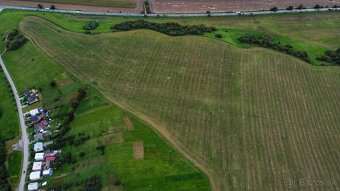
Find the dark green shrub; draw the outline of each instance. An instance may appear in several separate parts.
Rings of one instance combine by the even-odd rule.
[[[134,21],[128,21],[112,26],[111,29],[113,29],[123,31],[127,31],[137,29],[148,29],[153,30],[172,36],[178,36],[191,34],[192,35],[203,35],[204,33],[208,33],[218,30],[214,27],[208,27],[204,25],[187,25],[183,26],[177,23],[153,23],[143,20],[138,20]]]

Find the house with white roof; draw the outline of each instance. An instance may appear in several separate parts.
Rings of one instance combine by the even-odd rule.
[[[36,153],[34,158],[36,161],[40,161],[44,160],[45,154],[42,152],[38,153]]]
[[[34,191],[39,189],[39,183],[37,182],[31,182],[33,183],[29,183],[28,186],[28,191]]]
[[[42,142],[38,142],[34,144],[34,151],[37,152],[43,151],[43,143]]]
[[[35,172],[31,172],[30,175],[30,180],[32,180],[32,181],[41,179],[41,172],[39,171],[33,171]]]
[[[33,164],[32,171],[39,171],[39,173],[42,169],[42,162],[34,162]]]

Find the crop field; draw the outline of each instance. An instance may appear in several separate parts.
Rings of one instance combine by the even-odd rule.
[[[35,17],[26,17],[20,24],[20,29],[32,39],[36,45],[54,60],[80,79],[92,84],[110,100],[148,122],[173,144],[195,160],[196,165],[200,165],[210,178],[213,189],[218,190],[286,190],[285,181],[303,179],[307,180],[334,181],[325,189],[337,190],[339,186],[333,182],[340,180],[338,160],[339,156],[340,107],[338,102],[340,73],[339,67],[318,67],[309,65],[292,57],[269,50],[257,48],[241,49],[213,39],[192,36],[178,37],[170,37],[153,31],[141,30],[100,34],[92,36],[66,31],[47,20]],[[311,38],[310,42],[333,46],[325,40],[315,41]],[[318,33],[316,28],[309,33]],[[322,35],[326,36],[328,31],[323,31]]]
[[[99,177],[102,190],[147,190],[151,188],[158,190],[172,190],[176,188],[183,190],[209,190],[209,182],[205,175],[190,163],[177,151],[143,122],[118,108],[105,100],[101,94],[90,86],[78,80],[42,52],[33,44],[33,43],[29,42],[18,50],[7,53],[3,56],[4,61],[16,84],[19,92],[23,91],[28,87],[34,87],[40,90],[43,96],[42,104],[46,108],[58,107],[49,114],[53,119],[59,120],[57,116],[67,112],[70,102],[79,87],[88,89],[86,99],[82,101],[77,110],[75,119],[71,124],[71,129],[65,136],[75,136],[77,139],[82,136],[90,136],[90,140],[85,141],[80,145],[66,145],[61,148],[64,156],[70,154],[76,161],[71,164],[64,164],[55,171],[54,176],[47,178],[48,184],[46,188],[58,188],[67,186],[68,190],[79,190],[84,189],[84,181],[94,176]],[[18,27],[19,17],[5,17],[1,15],[0,20],[7,24],[0,28],[0,33]],[[143,143],[137,149],[144,149],[140,154],[143,158],[134,159],[134,143]],[[19,158],[21,156],[13,156],[12,164],[10,169],[11,173],[16,172]],[[52,81],[56,82],[56,88],[50,85]],[[102,146],[102,150],[97,148]]]
[[[325,6],[331,6],[335,5],[340,4],[339,0],[328,1],[326,0],[304,0],[300,1],[290,0],[281,1],[275,0],[268,1],[264,0],[211,0],[208,1],[204,0],[151,0],[152,11],[158,13],[178,13],[182,12],[191,13],[196,12],[205,13],[206,11],[217,12],[224,12],[228,11],[232,12],[239,11],[262,10],[268,10],[275,6],[281,9],[285,9],[289,6],[297,7],[302,4],[306,7],[311,8],[318,4]]]
[[[136,4],[134,1],[124,0],[71,0],[73,1],[65,0],[22,0],[25,1],[33,1],[38,2],[57,3],[74,4],[83,5],[102,6],[113,7],[132,8],[133,8],[137,5]]]

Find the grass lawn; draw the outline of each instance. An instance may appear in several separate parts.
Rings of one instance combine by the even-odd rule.
[[[22,159],[22,153],[17,151],[12,151],[8,156],[8,169],[10,177],[9,180],[12,185],[14,185],[13,188],[17,184],[20,178]]]
[[[79,138],[84,133],[92,138],[79,146],[69,145],[62,149],[64,153],[71,153],[78,159],[75,164],[61,167],[49,181],[57,185],[71,184],[73,190],[77,190],[77,177],[83,180],[95,174],[101,177],[101,183],[106,190],[121,189],[116,180],[123,180],[125,190],[146,190],[164,188],[170,190],[180,184],[184,190],[207,189],[207,179],[187,162],[156,134],[132,116],[105,101],[102,97],[108,98],[154,126],[163,136],[169,136],[186,149],[186,153],[211,172],[214,190],[285,190],[281,183],[287,179],[309,179],[338,180],[340,170],[337,164],[339,141],[338,137],[340,124],[338,103],[340,72],[338,67],[320,67],[309,65],[290,56],[261,48],[249,48],[235,40],[245,32],[253,31],[272,34],[278,40],[306,50],[313,58],[326,49],[336,49],[339,44],[339,13],[273,15],[269,16],[214,18],[146,18],[154,22],[175,21],[184,24],[204,24],[218,27],[223,37],[220,41],[208,34],[203,37],[190,36],[180,37],[170,37],[153,31],[145,30],[112,33],[109,28],[112,24],[128,20],[120,17],[105,18],[24,12],[6,11],[0,16],[0,21],[5,22],[10,18],[16,21],[11,27],[17,27],[21,19],[20,29],[31,38],[40,51],[30,42],[18,51],[6,55],[5,60],[17,83],[23,82],[27,86],[35,85],[47,94],[51,92],[44,104],[51,105],[57,100],[57,104],[63,105],[68,104],[73,92],[82,84],[67,71],[88,84],[89,96],[78,108],[76,118],[69,133]],[[98,35],[84,35],[81,28],[87,21],[99,18]],[[134,144],[142,141],[144,146],[144,160],[134,160]],[[36,79],[36,71],[42,71],[45,67],[54,69]],[[129,131],[124,118],[127,114],[135,130]],[[58,88],[51,89],[48,84],[53,80],[57,80]],[[105,153],[101,154],[96,148],[105,143]],[[34,71],[28,70],[22,78],[22,72],[28,68],[34,65]],[[45,62],[32,62],[29,56],[36,58]],[[338,190],[334,185],[327,190]],[[104,95],[91,88],[90,84]],[[315,65],[323,64],[313,60]],[[43,18],[27,16],[36,15]]]
[[[31,1],[43,2],[52,3],[58,3],[73,4],[82,5],[99,6],[110,7],[127,8],[132,8],[136,7],[136,3],[132,1],[124,0],[71,0],[73,1],[65,0],[28,0]]]

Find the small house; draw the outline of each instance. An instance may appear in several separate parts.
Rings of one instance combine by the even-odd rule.
[[[39,99],[35,96],[37,95],[33,95],[28,97],[27,96],[27,101],[29,105],[33,104],[39,101]]]
[[[42,169],[42,162],[34,162],[33,164],[32,171],[41,171]]]
[[[27,190],[30,191],[35,191],[39,189],[39,183],[37,182],[31,182],[33,183],[29,183],[28,186]]]
[[[36,142],[42,140],[44,140],[44,136],[43,133],[39,133],[34,135],[34,139]]]
[[[43,143],[42,142],[38,142],[34,144],[34,151],[37,152],[43,151]]]
[[[44,158],[45,154],[42,152],[38,153],[36,153],[34,158],[36,161],[40,161],[44,160]]]
[[[32,180],[32,181],[41,179],[41,172],[39,171],[33,171],[35,172],[31,172],[30,175],[30,180]]]

